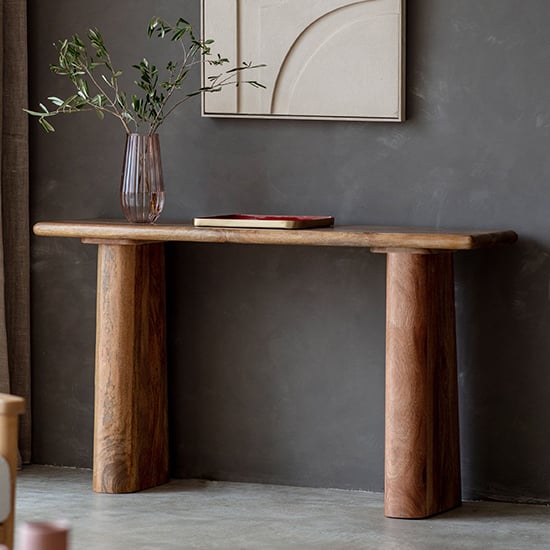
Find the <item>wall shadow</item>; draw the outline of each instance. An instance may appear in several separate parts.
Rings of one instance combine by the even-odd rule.
[[[188,244],[171,246],[168,254],[169,328],[170,408],[173,474],[177,477],[277,483],[323,487],[382,489],[383,441],[384,327],[384,258],[367,250],[237,245]]]
[[[463,486],[464,498],[524,502],[548,502],[550,498],[550,409],[548,405],[550,382],[550,248],[535,240],[521,239],[517,245],[457,256],[456,271],[457,318]]]

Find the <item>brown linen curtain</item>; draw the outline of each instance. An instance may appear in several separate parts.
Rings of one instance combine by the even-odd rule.
[[[0,0],[0,28],[1,38],[0,65],[1,138],[0,233],[0,314],[0,391],[21,396],[26,399],[27,413],[22,419],[20,427],[20,451],[23,462],[30,462],[30,264],[28,157],[28,128],[27,115],[21,110],[27,106],[27,23],[26,0]]]

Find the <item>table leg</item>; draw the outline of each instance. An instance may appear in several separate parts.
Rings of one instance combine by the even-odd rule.
[[[453,508],[461,504],[461,489],[456,359],[453,260],[451,253],[419,254],[404,252],[388,252],[387,258],[386,398],[385,457],[385,516],[397,518],[424,518]]]
[[[167,416],[166,349],[164,250],[162,244],[98,244],[98,269],[95,393],[93,487],[96,492],[113,493],[133,492],[168,482],[168,439]]]

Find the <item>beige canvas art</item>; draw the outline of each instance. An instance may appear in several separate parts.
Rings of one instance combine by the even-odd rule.
[[[253,78],[267,86],[264,91],[249,86],[228,87],[216,94],[206,94],[203,100],[203,115],[208,116],[361,120],[374,121],[400,121],[404,119],[404,0],[202,0],[202,37],[214,39],[213,51],[229,58],[234,66],[251,61],[266,65],[254,71]],[[219,67],[206,67],[203,73],[203,83],[208,82],[208,77],[219,72]]]

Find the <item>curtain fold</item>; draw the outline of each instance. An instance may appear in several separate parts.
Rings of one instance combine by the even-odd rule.
[[[1,208],[0,239],[0,316],[0,390],[26,398],[27,413],[21,419],[19,448],[23,462],[29,462],[31,449],[30,400],[30,243],[28,149],[28,125],[27,116],[23,111],[28,102],[27,65],[27,9],[26,0],[0,0],[0,32],[1,36],[0,71],[1,178],[0,193]]]

